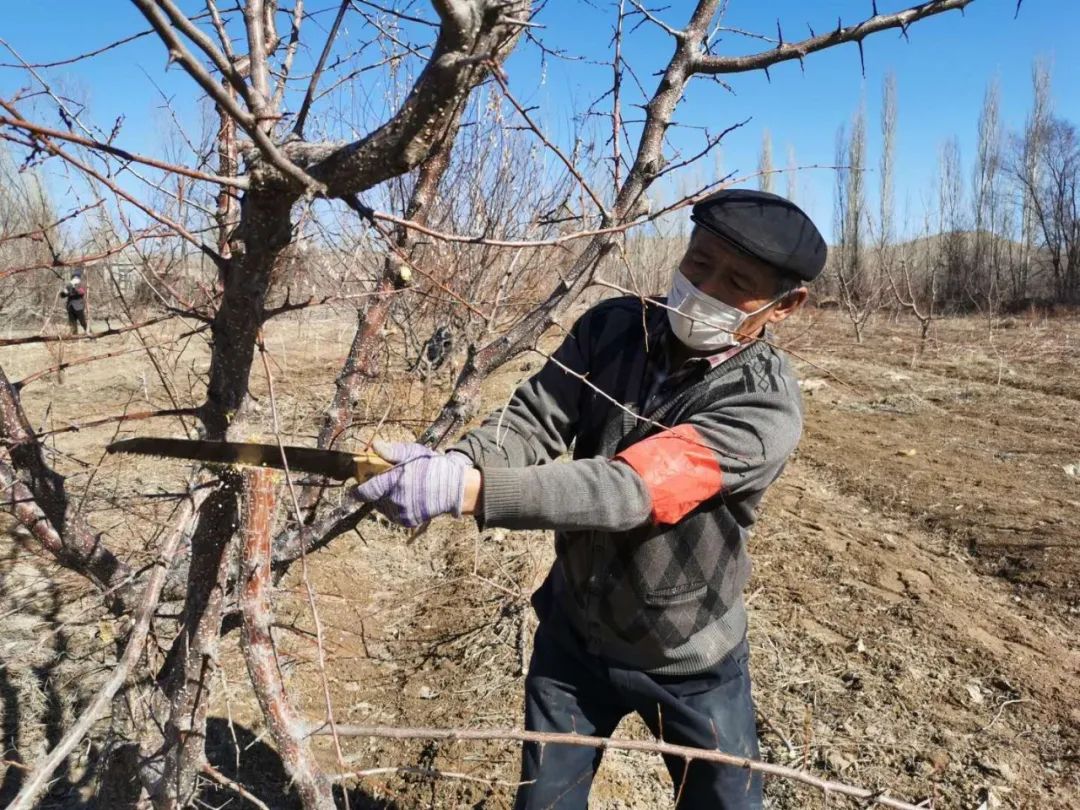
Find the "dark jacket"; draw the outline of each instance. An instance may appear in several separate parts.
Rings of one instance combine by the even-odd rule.
[[[75,312],[79,312],[85,310],[86,288],[85,283],[73,284],[69,282],[61,293],[61,296],[65,298],[67,308]]]

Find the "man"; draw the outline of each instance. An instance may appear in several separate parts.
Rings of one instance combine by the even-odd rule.
[[[66,308],[69,324],[72,334],[77,334],[79,325],[81,325],[84,332],[88,332],[86,313],[86,296],[87,290],[80,273],[76,272],[72,276],[65,288],[60,294],[66,301]]]
[[[623,716],[636,711],[664,741],[753,757],[758,755],[742,591],[751,570],[745,544],[763,492],[779,475],[801,434],[802,415],[797,383],[786,357],[767,342],[768,328],[798,311],[826,260],[826,245],[810,219],[791,201],[755,190],[723,190],[693,207],[694,230],[664,304],[627,298],[604,301],[584,314],[541,372],[520,386],[505,410],[494,414],[443,455],[418,445],[381,445],[376,449],[399,466],[359,487],[358,495],[404,525],[417,525],[438,514],[475,515],[483,526],[555,529],[557,557],[545,582],[532,599],[539,621],[526,687],[527,729],[609,736]],[[584,808],[602,751],[569,745],[525,746],[517,808]],[[677,759],[667,761],[681,808],[760,808],[760,776],[748,770]],[[552,463],[573,446],[573,462]]]

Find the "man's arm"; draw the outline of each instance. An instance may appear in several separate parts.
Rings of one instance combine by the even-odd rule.
[[[389,459],[399,463],[391,470],[369,480],[355,490],[358,498],[375,504],[379,510],[403,525],[416,525],[448,511],[456,515],[490,512],[494,517],[517,501],[520,482],[499,488],[500,471],[536,469],[566,452],[576,433],[583,382],[589,370],[588,331],[591,311],[582,316],[550,360],[536,374],[517,389],[507,407],[489,416],[479,428],[471,431],[445,453],[436,453],[419,445],[384,447]],[[595,479],[570,488],[580,491],[584,486],[609,495],[611,489]],[[552,503],[527,507],[525,514],[536,516],[544,525],[542,516]],[[581,508],[586,514],[596,511],[591,503]],[[550,485],[533,482],[531,489]],[[573,465],[559,464],[564,469]]]
[[[801,436],[802,417],[798,401],[775,396],[765,397],[751,392],[694,415],[685,422],[630,446],[617,456],[640,475],[650,496],[652,521],[662,524],[674,524],[705,502],[720,495],[735,497],[764,490],[779,476]]]
[[[636,472],[622,461],[594,458],[521,468],[503,468],[473,469],[466,472],[463,514],[476,514],[483,526],[496,526],[513,529],[541,529],[627,531],[648,522],[651,512],[650,497],[644,482]]]
[[[588,349],[590,313],[586,313],[574,326],[570,333],[540,371],[519,386],[506,406],[488,416],[479,427],[469,432],[448,450],[465,454],[480,468],[525,467],[549,462],[565,453],[573,439],[578,422],[583,379],[589,372]]]
[[[753,392],[727,400],[690,417],[687,421],[630,446],[612,460],[599,458],[521,469],[470,470],[466,482],[466,512],[479,514],[483,524],[508,528],[625,531],[649,522],[661,525],[673,525],[717,495],[736,496],[765,489],[779,475],[797,443],[801,428],[801,415],[797,401]]]

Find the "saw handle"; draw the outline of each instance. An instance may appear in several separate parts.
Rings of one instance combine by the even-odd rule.
[[[395,464],[374,453],[357,454],[353,457],[354,465],[353,477],[357,482],[362,483],[371,478],[392,469]]]

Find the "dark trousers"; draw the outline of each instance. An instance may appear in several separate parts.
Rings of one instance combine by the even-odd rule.
[[[534,650],[526,682],[526,729],[544,732],[566,732],[609,737],[624,716],[637,711],[654,734],[666,742],[721,751],[743,757],[758,758],[758,743],[748,667],[748,646],[745,639],[731,654],[706,673],[687,677],[652,676],[642,672],[619,668],[586,653],[579,642],[560,630],[558,639],[543,623],[537,631]],[[515,805],[516,810],[578,810],[586,807],[591,785],[603,751],[582,746],[529,744],[523,747],[521,782]],[[760,774],[745,769],[699,761],[690,762],[664,756],[680,810],[703,808],[726,810],[758,810],[762,803]]]
[[[68,306],[67,311],[68,321],[72,333],[77,333],[80,324],[84,331],[88,331],[86,315],[85,309],[76,309]]]

